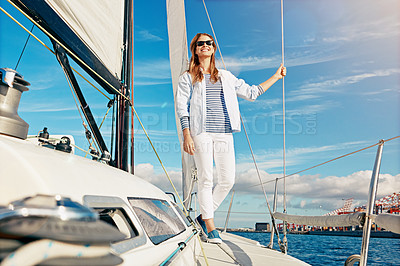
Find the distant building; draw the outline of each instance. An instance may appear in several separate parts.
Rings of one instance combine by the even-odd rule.
[[[256,223],[255,226],[255,230],[258,231],[270,231],[270,224],[268,223]]]

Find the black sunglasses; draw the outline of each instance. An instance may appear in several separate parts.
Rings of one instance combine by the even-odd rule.
[[[213,43],[213,41],[212,40],[209,40],[205,41],[197,41],[196,44],[199,48],[200,47],[204,45],[205,43],[207,46],[211,46]]]

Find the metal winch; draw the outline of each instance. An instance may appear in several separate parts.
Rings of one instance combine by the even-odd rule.
[[[7,68],[0,68],[0,134],[3,134],[23,139],[26,139],[27,137],[29,125],[23,120],[19,116],[17,111],[19,105],[22,92],[29,91],[27,87],[31,84],[24,80],[22,75],[21,75],[14,70]]]

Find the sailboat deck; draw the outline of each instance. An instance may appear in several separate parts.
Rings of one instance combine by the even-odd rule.
[[[202,243],[209,265],[217,266],[230,265],[278,265],[282,266],[289,265],[310,265],[295,258],[275,250],[272,250],[262,246],[256,241],[228,233],[222,233],[221,236],[223,243],[219,245],[208,243]],[[202,253],[199,260],[201,265],[207,265]]]

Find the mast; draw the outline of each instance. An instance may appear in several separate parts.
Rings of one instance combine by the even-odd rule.
[[[131,147],[129,147],[130,119],[130,102],[124,99],[120,95],[117,98],[117,110],[116,133],[116,138],[115,163],[117,168],[127,171],[131,168],[131,173],[133,173],[133,167],[134,163],[133,156],[133,142],[131,143]],[[130,61],[132,53],[132,42],[133,0],[125,0],[124,11],[124,40],[123,63],[121,78],[122,76],[121,92],[128,98],[132,95],[133,97],[133,91],[131,91],[131,66]],[[131,152],[131,161],[130,168],[128,162],[130,150]],[[133,134],[132,130],[131,134]]]

